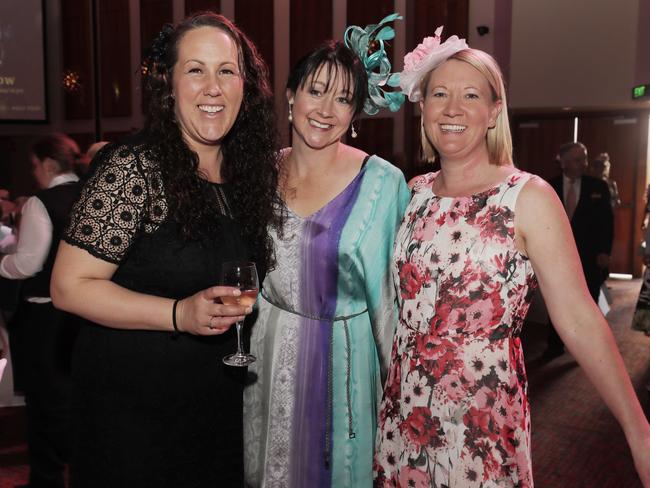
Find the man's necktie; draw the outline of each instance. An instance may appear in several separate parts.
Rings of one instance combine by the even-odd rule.
[[[570,182],[567,194],[565,203],[565,207],[569,220],[571,220],[576,208],[577,204],[577,197],[575,187],[575,180],[569,180]]]

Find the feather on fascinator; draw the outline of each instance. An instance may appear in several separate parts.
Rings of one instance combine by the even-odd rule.
[[[460,39],[455,35],[451,36],[443,43],[441,43],[441,34],[444,26],[440,26],[436,30],[433,37],[427,37],[412,51],[404,56],[404,68],[399,77],[399,84],[403,92],[412,102],[416,102],[422,99],[422,95],[420,85],[423,78],[433,69],[445,61],[454,54],[469,47],[464,39]]]
[[[394,13],[382,19],[378,24],[371,24],[363,28],[356,26],[348,26],[344,34],[344,41],[346,46],[356,53],[362,62],[366,71],[368,79],[368,97],[364,103],[364,112],[369,115],[375,115],[382,108],[389,108],[392,112],[398,111],[405,99],[403,94],[399,91],[388,91],[385,87],[399,87],[399,74],[391,72],[391,64],[386,53],[384,42],[395,38],[395,30],[387,24],[403,17],[396,13]]]

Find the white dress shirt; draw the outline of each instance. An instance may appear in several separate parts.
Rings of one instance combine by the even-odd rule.
[[[13,228],[0,223],[0,253],[5,254],[10,254],[15,252],[17,243],[17,236],[14,232]]]
[[[581,177],[572,180],[565,175],[563,175],[563,202],[566,206],[569,188],[573,183],[576,199],[576,205],[578,201],[579,203],[581,188]]]
[[[16,252],[5,256],[0,262],[0,276],[10,279],[24,279],[34,276],[42,269],[49,252],[52,241],[53,225],[45,206],[38,197],[34,196],[28,199],[22,210]],[[63,184],[80,180],[74,173],[64,173],[53,178],[48,187],[51,188]]]

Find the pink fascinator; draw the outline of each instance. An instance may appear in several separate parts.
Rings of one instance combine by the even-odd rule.
[[[400,75],[400,80],[399,84],[404,94],[408,96],[409,100],[413,102],[417,102],[423,97],[420,88],[420,84],[424,76],[451,56],[456,53],[469,47],[464,39],[461,39],[454,35],[450,37],[442,44],[440,36],[444,27],[442,25],[435,30],[434,37],[427,37],[411,52],[404,57],[404,68]]]

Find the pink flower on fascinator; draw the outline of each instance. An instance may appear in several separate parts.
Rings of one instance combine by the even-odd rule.
[[[455,53],[468,48],[466,41],[455,36],[451,36],[442,44],[440,36],[444,27],[440,26],[436,30],[433,37],[427,37],[411,52],[406,55],[404,59],[404,69],[400,74],[400,86],[404,94],[408,96],[409,100],[413,102],[419,101],[422,97],[420,89],[420,84],[424,76]]]
[[[404,57],[404,70],[407,71],[413,70],[415,66],[427,56],[432,49],[440,45],[440,37],[427,37],[411,52]]]

